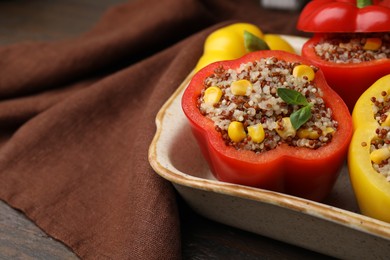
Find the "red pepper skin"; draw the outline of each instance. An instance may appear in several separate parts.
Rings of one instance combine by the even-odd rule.
[[[352,112],[354,105],[363,92],[378,79],[385,75],[390,74],[390,59],[384,59],[359,63],[337,63],[326,61],[317,56],[313,47],[327,35],[323,34],[317,34],[305,43],[302,48],[302,56],[308,59],[316,66],[322,70],[328,83],[342,98]]]
[[[300,56],[282,51],[259,51],[250,53],[236,60],[212,63],[195,74],[184,92],[182,99],[182,108],[190,124],[191,129],[210,168],[216,178],[222,181],[261,188],[285,193],[317,201],[323,200],[331,190],[345,161],[347,151],[352,134],[352,123],[351,116],[344,102],[327,84],[321,71],[316,71],[315,83],[323,92],[323,98],[325,102],[333,111],[333,116],[339,123],[339,127],[329,144],[316,150],[305,148],[291,147],[283,144],[272,150],[259,154],[249,151],[236,149],[225,144],[219,132],[215,130],[213,121],[203,116],[197,107],[197,100],[203,87],[203,80],[214,72],[217,67],[222,66],[226,68],[238,68],[241,64],[267,57],[272,57],[291,62],[300,62],[304,64],[310,64],[310,62]]]
[[[383,32],[390,31],[390,0],[374,0],[372,5],[369,5],[359,9],[356,4],[356,0],[313,0],[307,4],[301,13],[297,24],[297,28],[302,31],[318,33],[329,32]]]

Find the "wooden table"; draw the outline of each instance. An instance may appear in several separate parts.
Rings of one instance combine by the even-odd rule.
[[[117,3],[126,2],[122,0],[27,0],[1,0],[0,5],[0,45],[27,40],[46,40],[61,39],[73,36],[86,31],[94,24],[106,8]],[[193,212],[183,201],[179,201],[182,219],[182,247],[184,259],[313,259],[328,258],[316,253],[254,234],[223,225],[204,218]],[[77,259],[76,255],[64,245],[48,236],[22,214],[0,201],[0,259]]]

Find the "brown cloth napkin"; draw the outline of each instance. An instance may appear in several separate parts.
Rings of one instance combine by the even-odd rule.
[[[155,132],[155,117],[158,110],[191,71],[201,54],[205,37],[214,29],[236,20],[252,22],[260,26],[264,32],[288,34],[300,34],[295,30],[296,16],[287,12],[263,10],[258,1],[208,0],[147,0],[128,2],[110,9],[90,31],[76,38],[62,41],[23,43],[0,47],[0,198],[13,207],[23,212],[49,235],[63,242],[83,259],[176,259],[181,258],[180,222],[175,194],[171,184],[160,177],[151,169],[147,157],[148,148]]]

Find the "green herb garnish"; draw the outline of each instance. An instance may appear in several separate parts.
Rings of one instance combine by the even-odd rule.
[[[244,44],[247,51],[250,52],[261,50],[268,50],[270,49],[266,42],[260,38],[253,34],[245,30],[244,33]]]
[[[298,129],[311,118],[311,110],[312,104],[307,101],[306,97],[299,92],[297,91],[285,88],[278,88],[277,93],[282,100],[291,105],[299,105],[304,106],[298,110],[293,112],[290,116],[290,120],[292,125],[296,130]]]
[[[301,94],[300,92],[293,90],[285,88],[279,88],[278,87],[277,92],[280,98],[284,101],[289,104],[296,105],[301,105],[305,106],[309,104],[308,103],[306,97]]]
[[[357,7],[359,8],[363,8],[367,6],[372,5],[372,0],[359,0],[355,1],[357,2]]]

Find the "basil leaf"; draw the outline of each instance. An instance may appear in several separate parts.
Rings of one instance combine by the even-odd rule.
[[[277,91],[278,96],[284,101],[289,104],[294,105],[304,105],[304,106],[308,105],[308,103],[306,97],[299,92],[297,91],[285,88],[278,88]]]
[[[268,50],[270,49],[266,42],[255,35],[247,31],[244,31],[244,41],[245,49],[249,52],[251,52],[261,50]]]
[[[298,129],[311,118],[311,105],[309,104],[292,113],[290,116],[291,123],[294,128],[295,129],[297,130]]]

